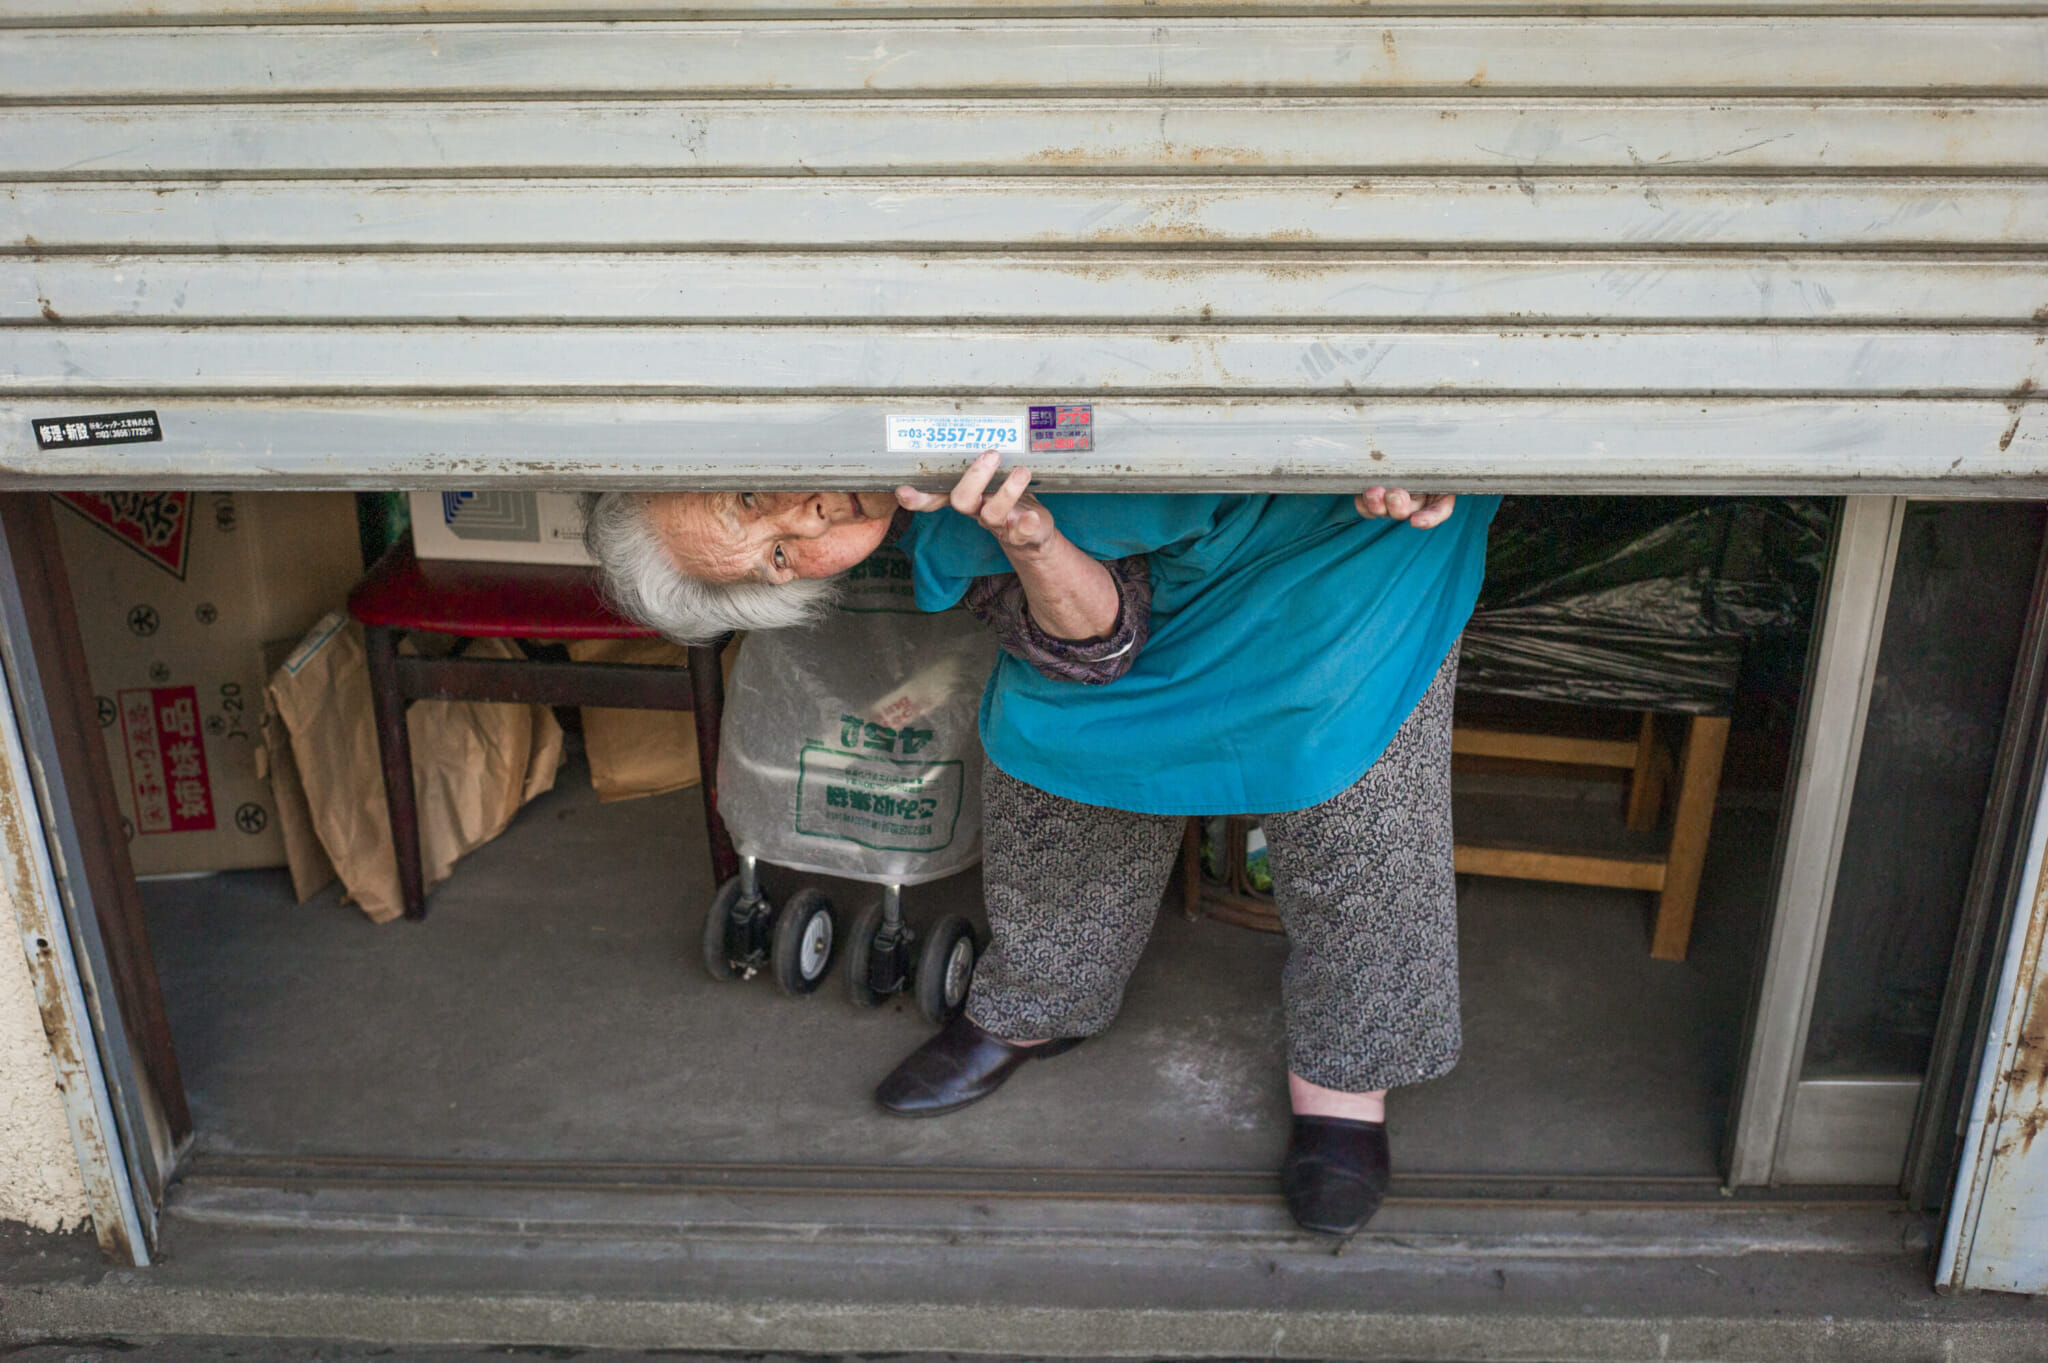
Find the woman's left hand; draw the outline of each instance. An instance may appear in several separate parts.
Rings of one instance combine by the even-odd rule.
[[[1449,518],[1455,505],[1456,494],[1412,494],[1404,490],[1373,487],[1353,498],[1358,514],[1367,518],[1389,517],[1404,521],[1414,528],[1425,529],[1439,525]]]
[[[895,491],[899,504],[914,512],[931,512],[950,505],[953,510],[979,522],[1012,557],[1045,553],[1061,537],[1050,513],[1028,490],[1032,477],[1030,469],[1017,466],[991,492],[990,485],[1001,464],[1001,452],[989,449],[972,461],[949,495],[921,492],[906,485]]]

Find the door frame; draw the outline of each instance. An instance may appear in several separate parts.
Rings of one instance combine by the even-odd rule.
[[[2013,920],[2025,902],[2021,894],[2030,836],[2042,808],[2041,792],[2048,779],[2048,536],[2044,536],[1984,813],[1917,1112],[1905,1169],[1904,1188],[1915,1211],[1944,1206],[1958,1175],[1965,1124],[1965,1110],[1979,1082],[1976,1065],[1993,1030],[1992,1012],[2000,969],[2008,950]]]
[[[2005,932],[1990,934],[1998,949],[1981,1048],[1970,1071],[1973,1084],[1965,1103],[1962,1142],[1943,1242],[1936,1263],[1937,1290],[1990,1290],[2039,1294],[2048,1287],[2048,1142],[2036,1138],[2048,1121],[2048,763],[2030,772],[2036,779],[2020,845],[2021,870],[2008,881]]]
[[[147,1264],[155,1232],[155,1208],[191,1126],[181,1084],[154,1082],[151,1049],[175,1061],[136,898],[130,914],[106,902],[135,886],[121,841],[89,848],[91,790],[111,796],[111,775],[96,731],[80,752],[62,752],[40,653],[77,631],[64,584],[35,566],[38,509],[47,528],[47,494],[0,494],[0,559],[14,567],[0,582],[0,659],[12,704],[5,719],[6,762],[0,766],[0,821],[10,820],[27,833],[0,862],[34,965],[39,941],[57,944],[37,973],[38,994],[64,1081],[66,1105],[104,1248],[114,1258]],[[1771,922],[1759,957],[1731,1122],[1725,1176],[1730,1189],[1781,1182],[1802,1135],[1800,1066],[1906,504],[1905,497],[1863,495],[1844,499],[1820,608],[1777,859]],[[112,955],[136,945],[106,940],[139,931],[149,990],[142,999],[124,998]],[[52,585],[63,592],[61,611],[45,599]],[[1876,1101],[1895,1110],[1899,1095],[1886,1093]]]
[[[1725,1174],[1729,1189],[1770,1184],[1781,1179],[1788,1153],[1805,1147],[1814,1122],[1794,1123],[1800,1112],[1800,1070],[1861,749],[1907,499],[1895,496],[1850,496],[1843,501],[1819,609],[1773,878],[1776,887],[1747,1017],[1743,1067],[1732,1105]],[[1827,1126],[1854,1121],[1869,1101],[1864,1094],[1830,1094]],[[1896,1095],[1877,1095],[1875,1102],[1896,1104]]]
[[[104,1252],[117,1261],[146,1265],[155,1242],[156,1214],[176,1161],[191,1138],[192,1123],[97,718],[79,631],[47,493],[0,493],[0,664],[6,686],[4,763],[0,763],[0,816],[11,835],[0,859],[0,872],[15,908],[97,1234]]]

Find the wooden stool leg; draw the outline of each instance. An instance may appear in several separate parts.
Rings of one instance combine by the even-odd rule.
[[[691,680],[702,797],[715,887],[739,873],[739,860],[729,834],[718,811],[717,774],[724,690],[720,645],[693,645],[688,648],[688,667]]]
[[[1185,821],[1181,853],[1182,891],[1182,911],[1189,920],[1200,917],[1203,884],[1200,847],[1202,819],[1198,816],[1191,816]]]
[[[1655,714],[1647,711],[1642,714],[1634,767],[1629,790],[1626,820],[1628,829],[1639,832],[1653,831],[1661,818],[1665,783],[1668,772],[1668,760],[1658,738]]]
[[[1657,959],[1681,962],[1687,954],[1695,904],[1710,832],[1730,723],[1728,717],[1698,716],[1690,720],[1678,770],[1678,791],[1664,885],[1659,900],[1650,955]]]
[[[419,920],[427,916],[409,737],[406,724],[407,701],[399,691],[396,669],[397,631],[382,627],[366,627],[364,633],[373,708],[404,911],[408,919]]]

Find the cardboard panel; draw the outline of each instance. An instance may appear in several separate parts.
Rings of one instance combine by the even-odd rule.
[[[158,492],[57,493],[59,533],[132,862],[140,875],[282,865],[286,860],[270,786],[259,773],[265,642],[299,636],[326,610],[339,607],[361,572],[353,499],[347,494]]]

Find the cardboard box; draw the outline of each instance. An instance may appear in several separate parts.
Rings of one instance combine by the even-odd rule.
[[[409,494],[415,553],[421,558],[588,565],[593,562],[582,546],[584,522],[581,493],[498,491],[471,492],[413,492]]]
[[[271,788],[259,770],[267,642],[298,638],[327,611],[341,607],[362,569],[353,497],[347,493],[56,493],[58,529],[134,869],[142,875],[284,865],[286,858]]]

